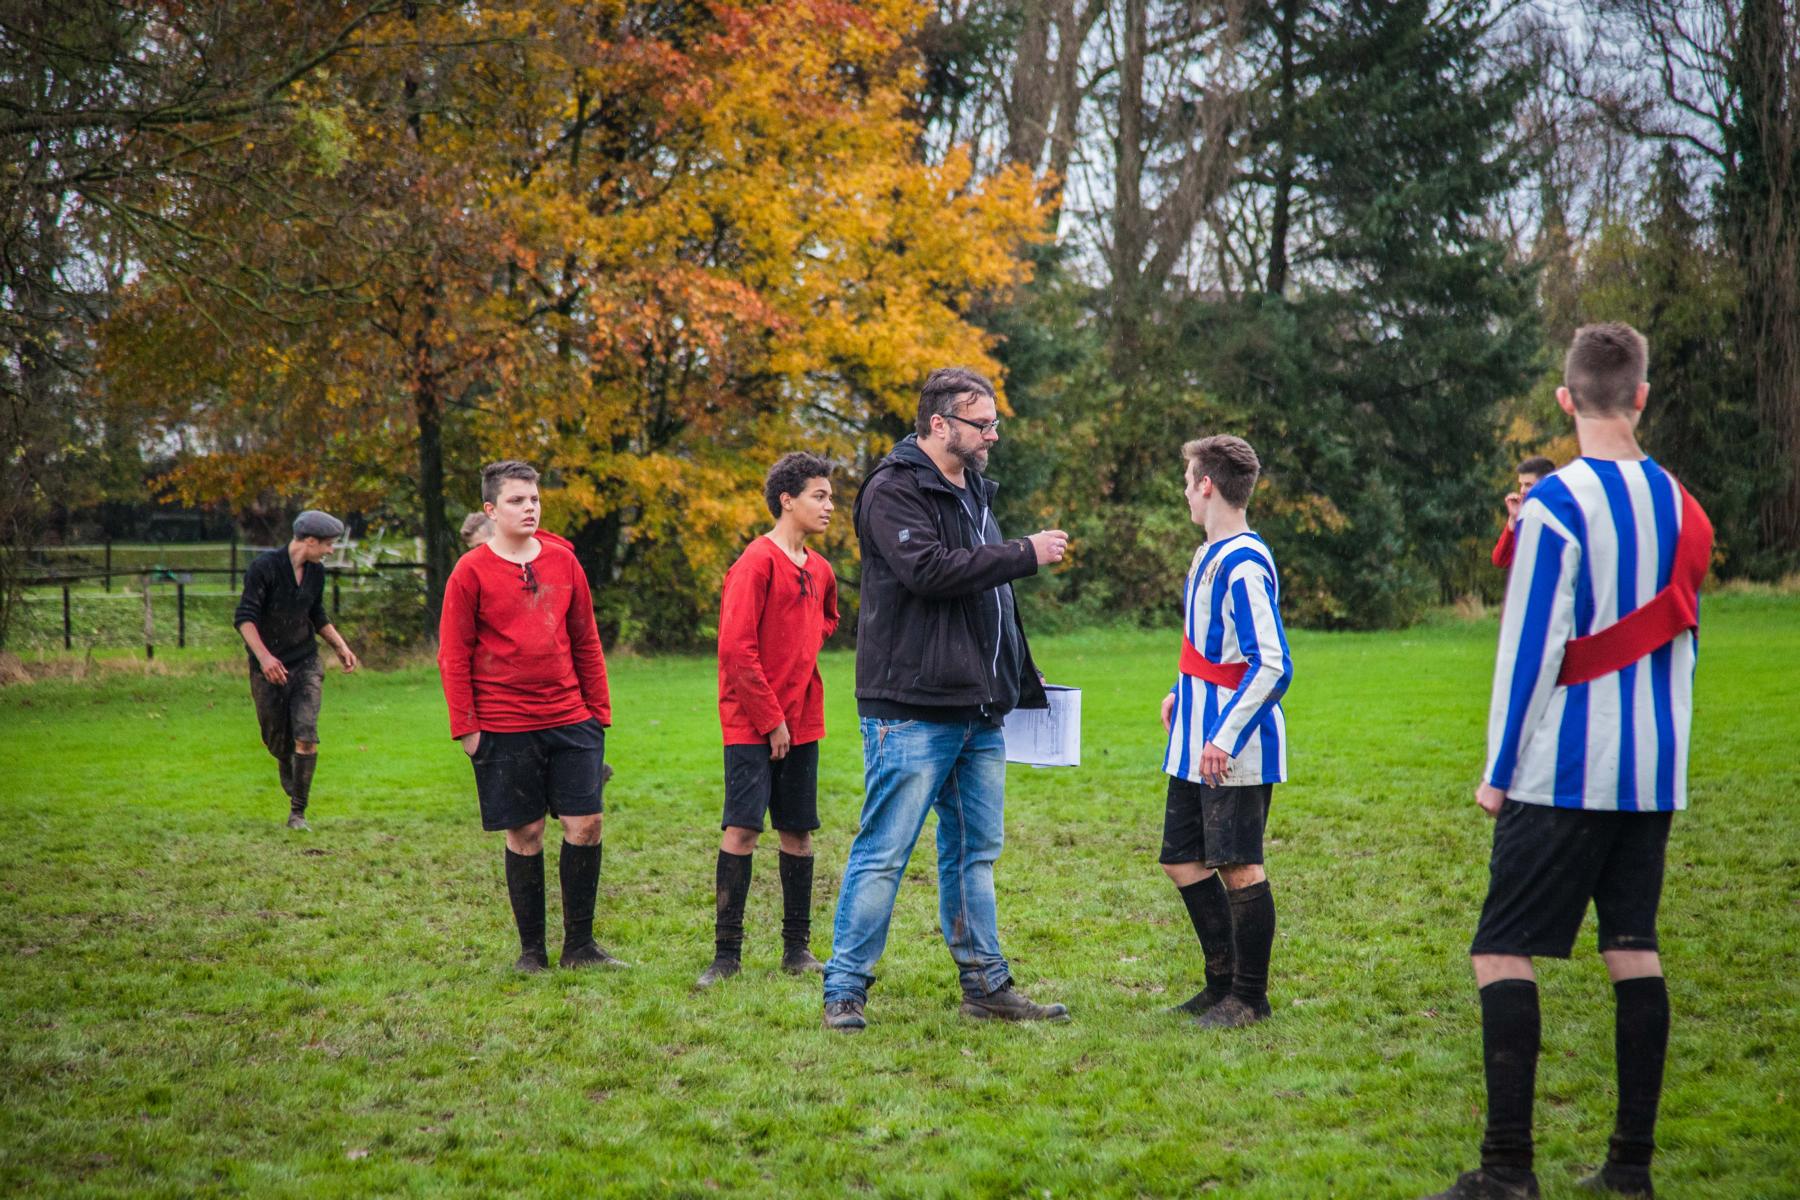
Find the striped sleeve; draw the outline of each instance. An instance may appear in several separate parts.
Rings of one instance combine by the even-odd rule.
[[[1274,581],[1260,562],[1248,561],[1234,570],[1229,589],[1228,609],[1238,645],[1249,668],[1220,711],[1205,739],[1234,757],[1241,753],[1250,737],[1286,691],[1292,675],[1292,664],[1277,605]]]
[[[1575,623],[1575,591],[1581,552],[1580,544],[1540,503],[1527,503],[1518,522],[1515,557],[1506,592],[1490,706],[1486,782],[1504,791],[1511,787],[1521,754],[1539,730],[1553,697],[1567,641],[1573,636]]]

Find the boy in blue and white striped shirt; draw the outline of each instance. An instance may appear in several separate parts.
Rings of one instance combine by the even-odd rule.
[[[1264,868],[1263,836],[1274,784],[1285,781],[1286,726],[1280,702],[1293,672],[1279,612],[1279,583],[1270,547],[1248,527],[1245,509],[1261,468],[1254,450],[1241,438],[1217,435],[1183,445],[1190,519],[1205,528],[1207,540],[1196,553],[1185,585],[1185,633],[1177,682],[1161,707],[1168,739],[1163,770],[1169,777],[1160,863],[1182,897],[1204,953],[1206,987],[1179,1007],[1207,1029],[1250,1025],[1269,1016],[1267,977],[1275,927],[1275,908]]]
[[[1440,1199],[1534,1198],[1532,1107],[1541,1022],[1532,957],[1568,957],[1591,899],[1598,913],[1598,945],[1615,989],[1619,1110],[1605,1166],[1583,1186],[1622,1195],[1652,1196],[1650,1167],[1669,1027],[1669,1005],[1658,953],[1656,920],[1672,813],[1684,807],[1698,616],[1697,591],[1710,556],[1711,526],[1696,502],[1637,445],[1635,431],[1648,395],[1645,339],[1627,325],[1584,326],[1575,336],[1557,399],[1574,420],[1582,456],[1536,485],[1523,505],[1502,623],[1491,702],[1487,766],[1475,799],[1496,822],[1487,896],[1470,953],[1481,998],[1488,1109],[1480,1170],[1466,1173]]]

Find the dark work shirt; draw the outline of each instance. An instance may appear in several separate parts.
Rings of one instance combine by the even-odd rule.
[[[975,597],[975,613],[979,629],[978,643],[988,657],[985,663],[996,704],[969,708],[919,706],[895,701],[867,699],[858,701],[859,715],[884,719],[956,722],[983,720],[998,726],[1004,713],[1015,707],[1018,701],[1018,680],[1024,659],[1015,613],[1015,603],[1011,584],[1003,584]],[[946,479],[978,543],[1000,544],[1003,540],[988,508],[977,501],[968,487],[957,487]]]
[[[285,546],[258,556],[245,571],[243,592],[233,618],[234,629],[248,621],[255,625],[269,653],[291,668],[316,654],[315,632],[330,623],[322,602],[325,576],[321,563],[305,563],[298,585]],[[257,659],[253,651],[250,655],[252,663]]]

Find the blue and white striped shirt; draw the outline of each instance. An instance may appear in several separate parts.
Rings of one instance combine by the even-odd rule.
[[[1686,808],[1686,779],[1697,641],[1693,630],[1615,673],[1566,688],[1556,683],[1567,641],[1603,630],[1651,599],[1671,578],[1683,506],[1678,486],[1656,463],[1581,458],[1533,486],[1518,520],[1517,545],[1501,625],[1490,712],[1486,781],[1515,800],[1540,805],[1595,810],[1668,811]]]
[[[1207,660],[1218,663],[1248,663],[1248,669],[1235,691],[1179,674],[1163,771],[1178,778],[1200,783],[1200,756],[1209,741],[1233,757],[1221,785],[1244,786],[1286,781],[1286,729],[1280,701],[1292,678],[1292,663],[1279,612],[1279,582],[1271,551],[1259,535],[1247,532],[1202,545],[1196,553],[1185,584],[1186,636]]]

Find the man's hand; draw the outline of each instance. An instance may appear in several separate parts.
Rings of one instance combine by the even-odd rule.
[[[1172,725],[1172,715],[1176,700],[1175,694],[1171,692],[1164,698],[1161,708],[1161,720],[1166,733],[1170,732]]]
[[[466,755],[472,758],[477,751],[481,736],[481,732],[477,731],[466,735],[459,739],[461,745]]]
[[[1485,813],[1491,817],[1497,817],[1506,801],[1506,792],[1487,783],[1483,782],[1476,788],[1475,797],[1477,803]]]
[[[288,681],[289,675],[287,670],[280,660],[271,655],[265,655],[259,661],[260,668],[265,678],[268,682],[277,686],[284,686]]]
[[[346,643],[340,643],[335,649],[338,658],[346,673],[354,672],[360,664],[360,660]]]
[[[1521,493],[1515,491],[1506,495],[1504,499],[1507,512],[1507,523],[1509,527],[1516,525],[1523,500]]]
[[[785,719],[777,728],[768,735],[770,750],[770,757],[772,761],[785,758],[792,746],[791,732]]]
[[[1211,742],[1207,742],[1204,746],[1200,757],[1199,766],[1203,780],[1213,787],[1223,786],[1222,782],[1224,775],[1229,768],[1231,756]]]
[[[1069,541],[1068,533],[1060,530],[1045,530],[1031,536],[1027,539],[1033,547],[1038,565],[1043,566],[1062,561]]]

